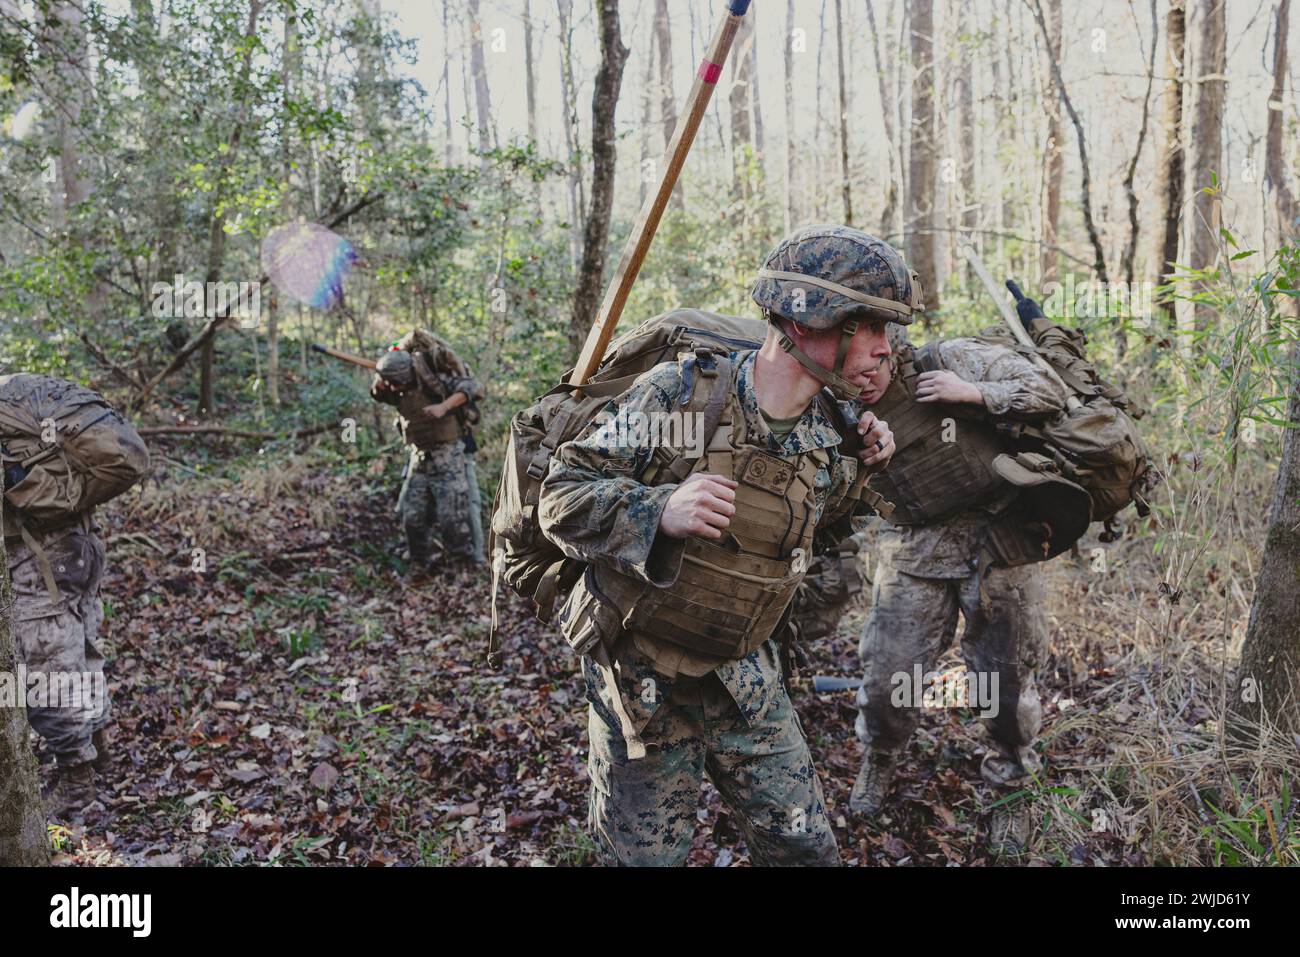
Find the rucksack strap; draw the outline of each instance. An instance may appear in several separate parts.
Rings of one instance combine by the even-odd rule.
[[[14,510],[12,516],[12,522],[17,527],[21,538],[31,552],[42,577],[52,604],[56,607],[62,605],[62,596],[56,582],[48,555],[46,551],[27,528],[20,515]]]
[[[715,450],[714,437],[724,420],[731,421],[726,415],[730,405],[734,382],[733,363],[728,355],[715,353],[708,348],[698,348],[681,360],[682,390],[678,404],[682,406],[684,414],[701,414],[702,434],[706,443],[705,455],[711,458]],[[651,460],[657,465],[655,475],[666,474],[671,482],[679,483],[685,479],[703,456],[689,456],[686,451],[660,445],[655,450]]]

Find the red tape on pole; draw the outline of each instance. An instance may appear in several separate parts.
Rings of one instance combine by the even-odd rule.
[[[721,65],[711,62],[706,59],[701,62],[698,72],[698,76],[706,83],[712,85],[716,83],[720,76],[722,69]]]

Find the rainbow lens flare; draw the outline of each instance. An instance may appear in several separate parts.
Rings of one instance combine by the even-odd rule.
[[[359,257],[350,242],[322,225],[313,223],[300,223],[277,227],[264,238],[261,247],[261,261],[264,270],[281,292],[296,301],[314,308],[328,309],[342,301],[345,280]]]

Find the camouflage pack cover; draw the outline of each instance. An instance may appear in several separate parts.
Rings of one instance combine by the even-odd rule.
[[[27,476],[4,492],[4,535],[18,535],[20,523],[41,531],[70,523],[89,510],[121,494],[148,473],[149,455],[141,436],[97,393],[74,382],[38,375],[22,373],[0,376],[0,440],[4,445],[3,462],[5,470],[17,464]]]

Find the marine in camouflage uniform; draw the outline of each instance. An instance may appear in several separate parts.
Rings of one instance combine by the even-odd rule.
[[[965,621],[961,650],[969,671],[998,675],[997,713],[985,722],[993,746],[980,766],[983,779],[1005,789],[1022,784],[1041,764],[1032,747],[1042,719],[1035,675],[1048,640],[1042,574],[1038,563],[1006,567],[989,563],[987,547],[990,522],[1017,494],[1016,487],[1005,484],[989,498],[934,521],[881,526],[877,548],[878,560],[873,578],[873,606],[859,645],[865,678],[857,697],[859,711],[855,731],[867,750],[850,800],[853,809],[873,815],[884,805],[899,754],[920,721],[918,707],[896,706],[891,700],[895,675],[913,676],[915,665],[926,675],[955,636],[959,613]],[[1063,409],[1065,397],[1050,377],[1027,358],[1006,347],[966,337],[941,341],[932,346],[941,369],[917,377],[914,395],[935,395],[953,411],[954,445],[948,456],[959,456],[965,430],[979,427],[973,419],[960,416],[976,410],[988,419],[1042,419]],[[912,347],[899,340],[890,376],[882,373],[875,389],[899,385],[899,361]],[[883,478],[889,478],[909,461],[907,443],[900,432],[900,452]]]
[[[60,814],[94,800],[93,769],[106,770],[108,759],[103,732],[110,722],[111,703],[103,673],[104,657],[96,642],[104,618],[100,592],[106,554],[104,544],[88,517],[80,526],[31,535],[49,562],[58,597],[50,593],[36,553],[21,538],[6,542],[14,599],[12,612],[18,656],[25,667],[29,688],[35,675],[44,675],[47,688],[66,680],[59,677],[75,675],[79,691],[70,697],[65,690],[58,700],[27,706],[28,721],[55,756],[58,773],[54,790],[46,795],[50,812]]]
[[[100,593],[106,550],[93,519],[94,505],[121,493],[148,471],[148,452],[137,432],[96,393],[75,383],[32,374],[0,375],[0,468],[3,472],[5,549],[14,602],[10,611],[21,678],[12,684],[26,708],[28,721],[56,760],[55,777],[43,794],[48,812],[61,817],[96,800],[95,771],[107,772],[110,762],[106,732],[111,719],[111,704],[98,637],[104,616]]]
[[[403,341],[411,348],[396,348],[381,359],[370,394],[377,401],[396,406],[400,431],[411,452],[398,507],[408,543],[412,573],[422,572],[430,561],[433,528],[447,556],[484,564],[484,547],[481,520],[481,503],[473,457],[473,439],[466,411],[485,394],[467,366],[444,341],[425,333],[426,340]]]
[[[837,865],[838,851],[807,742],[788,693],[782,666],[784,626],[738,599],[727,609],[719,594],[743,594],[750,575],[708,592],[692,585],[721,566],[708,564],[704,532],[672,535],[666,525],[672,502],[697,475],[676,483],[651,474],[656,449],[619,433],[617,422],[665,415],[680,407],[689,361],[663,363],[644,375],[578,438],[557,448],[542,488],[538,514],[542,529],[568,556],[590,564],[560,613],[560,627],[575,648],[589,629],[598,637],[582,661],[589,707],[590,824],[606,864],[671,865],[684,863],[691,846],[702,780],[706,775],[738,817],[754,862],[769,865]],[[895,250],[856,230],[823,225],[787,237],[769,259],[752,294],[773,324],[762,350],[728,355],[733,374],[729,401],[737,420],[717,429],[699,466],[717,475],[715,452],[736,463],[737,491],[732,516],[714,524],[756,573],[778,563],[750,551],[757,508],[746,509],[747,484],[787,463],[805,492],[800,498],[790,483],[780,515],[794,515],[798,541],[810,545],[813,531],[839,521],[849,525],[860,506],[859,459],[837,454],[845,421],[819,386],[828,377],[857,395],[860,373],[888,354],[882,328],[887,320],[910,321],[912,282]],[[776,375],[771,364],[809,357],[782,330],[782,318],[823,330],[841,328],[844,338],[834,372],[788,369],[812,382],[811,400],[795,418],[775,419],[759,407],[758,375]],[[871,416],[849,418],[868,441],[861,460],[873,468],[893,451],[888,427]],[[777,614],[787,608],[807,561],[796,554],[788,564]],[[730,630],[751,627],[735,654],[716,651]],[[850,351],[858,319],[866,326]],[[684,640],[683,632],[702,636],[698,646]],[[794,292],[807,313],[790,304]]]

